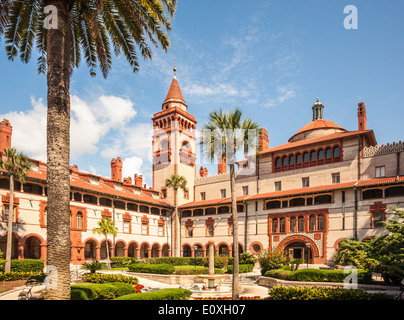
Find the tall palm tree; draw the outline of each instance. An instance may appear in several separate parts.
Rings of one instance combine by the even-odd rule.
[[[177,174],[173,174],[171,177],[166,179],[165,183],[166,187],[174,189],[174,207],[173,222],[174,222],[172,230],[172,255],[177,256],[179,255],[178,241],[177,236],[178,236],[180,223],[179,224],[178,205],[178,189],[183,189],[181,190],[186,191],[187,186],[187,182],[186,178]]]
[[[252,131],[254,143],[258,137],[259,124],[250,118],[246,118],[242,119],[242,113],[240,109],[236,108],[232,111],[226,112],[221,110],[211,112],[207,123],[203,127],[201,139],[202,149],[204,156],[211,160],[218,158],[219,161],[226,159],[226,163],[229,164],[230,172],[230,184],[232,209],[233,229],[233,252],[234,262],[233,271],[232,294],[233,300],[239,300],[239,268],[238,223],[237,205],[235,191],[235,183],[236,175],[234,166],[236,153],[242,149],[247,152],[257,153],[258,143],[250,144]]]
[[[115,222],[111,221],[111,219],[107,218],[108,219],[102,218],[101,219],[101,220],[97,222],[98,226],[98,228],[93,228],[93,233],[97,233],[105,236],[106,246],[107,266],[108,269],[112,268],[111,267],[109,254],[109,250],[108,235],[110,234],[114,236],[118,235],[117,234],[117,229],[115,225]]]
[[[14,178],[17,178],[20,182],[25,182],[27,174],[31,167],[31,165],[26,155],[21,152],[17,152],[16,148],[8,148],[4,150],[3,155],[0,159],[0,166],[5,172],[9,177],[10,188],[10,199],[8,211],[8,223],[7,234],[6,257],[5,272],[10,272],[11,268],[12,237],[12,225],[14,218]]]
[[[119,56],[122,52],[128,61],[133,72],[139,70],[138,51],[144,59],[151,59],[152,53],[149,43],[166,51],[170,44],[166,31],[171,31],[170,19],[174,16],[177,0],[146,0],[142,1],[124,0],[2,0],[0,7],[0,38],[4,33],[7,56],[12,61],[18,54],[22,62],[29,62],[34,46],[39,54],[37,62],[39,73],[47,74],[47,187],[48,191],[47,264],[56,267],[58,280],[56,289],[47,290],[45,299],[66,300],[70,299],[70,221],[69,211],[70,177],[69,167],[70,145],[70,79],[74,68],[78,67],[83,57],[91,73],[95,77],[97,65],[106,78],[112,66],[112,51]]]

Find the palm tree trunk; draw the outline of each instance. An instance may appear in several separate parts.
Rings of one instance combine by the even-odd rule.
[[[233,229],[233,270],[232,293],[232,300],[239,300],[239,262],[238,227],[238,219],[237,206],[235,192],[235,177],[234,162],[230,162],[230,177],[231,197],[232,207]]]
[[[6,257],[5,272],[9,272],[11,271],[11,267],[12,245],[12,227],[14,212],[14,175],[10,174],[10,199],[8,214],[8,221],[7,236]]]
[[[57,9],[58,29],[48,29],[47,38],[47,61],[48,65],[47,78],[48,91],[47,96],[47,182],[48,194],[47,265],[56,267],[57,273],[57,288],[47,290],[45,298],[51,300],[70,300],[70,257],[71,253],[70,234],[70,173],[69,168],[70,146],[70,79],[71,75],[69,29],[70,31],[69,14],[71,1],[53,0],[46,1],[45,5],[54,5]]]
[[[174,213],[174,234],[173,238],[174,244],[173,251],[174,249],[174,257],[179,256],[178,243],[178,237],[179,227],[178,218],[179,220],[178,213],[178,205],[177,207],[178,201],[178,190],[176,189],[174,189],[174,204],[175,208]]]
[[[107,268],[110,269],[111,267],[109,255],[109,241],[108,243],[107,235],[105,235],[106,244],[106,248],[107,262]]]

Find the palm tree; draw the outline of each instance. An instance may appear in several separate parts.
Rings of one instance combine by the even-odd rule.
[[[95,77],[97,65],[106,78],[112,66],[112,51],[119,56],[122,52],[128,61],[133,72],[139,70],[138,51],[144,59],[151,59],[152,53],[149,43],[166,51],[170,44],[166,31],[171,31],[170,17],[174,16],[177,0],[147,0],[143,1],[121,0],[2,0],[0,6],[0,36],[5,35],[6,52],[9,59],[13,60],[19,54],[20,60],[26,63],[30,60],[34,46],[39,54],[37,62],[39,73],[47,74],[47,185],[48,193],[47,264],[56,267],[58,280],[57,289],[47,290],[45,299],[66,300],[70,299],[70,179],[69,163],[70,151],[70,79],[74,68],[78,67],[83,57],[91,73]]]
[[[111,221],[111,219],[107,218],[108,219],[102,218],[101,219],[101,220],[97,222],[99,228],[95,228],[91,231],[93,231],[93,233],[97,233],[105,236],[106,246],[107,264],[107,268],[110,269],[111,267],[110,263],[109,250],[108,235],[110,234],[114,236],[118,235],[117,234],[117,229],[115,225],[115,222]]]
[[[17,152],[16,148],[8,148],[3,150],[4,155],[0,159],[0,166],[6,173],[9,177],[10,183],[10,199],[8,211],[8,225],[7,234],[6,257],[5,272],[10,272],[11,268],[12,237],[12,225],[14,218],[14,178],[16,178],[22,182],[25,182],[27,174],[31,167],[31,165],[26,155],[21,152]]]
[[[210,160],[214,160],[218,157],[220,162],[226,160],[230,168],[230,184],[232,209],[233,229],[233,252],[234,262],[233,271],[232,294],[233,300],[239,300],[239,271],[238,222],[237,205],[235,193],[235,180],[236,176],[234,167],[235,159],[235,153],[244,148],[244,152],[251,151],[255,154],[257,153],[258,143],[254,143],[253,146],[249,145],[251,138],[251,132],[253,132],[254,142],[258,136],[257,134],[259,127],[258,123],[247,117],[242,120],[242,113],[237,107],[233,111],[225,112],[221,110],[210,113],[208,122],[203,126],[201,141],[203,154]]]
[[[172,246],[173,250],[172,254],[173,256],[177,256],[179,255],[178,248],[178,244],[177,237],[179,230],[179,226],[178,203],[178,189],[183,189],[181,190],[186,191],[187,186],[187,182],[186,178],[177,174],[174,174],[170,176],[172,177],[166,179],[165,183],[166,187],[171,188],[174,190],[174,208],[175,206],[173,217],[174,224],[172,230],[172,241],[173,245]]]

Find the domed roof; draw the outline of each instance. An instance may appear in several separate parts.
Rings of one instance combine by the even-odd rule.
[[[324,134],[323,135],[331,134],[336,132],[347,132],[347,130],[343,128],[331,121],[322,119],[318,119],[320,120],[315,120],[310,122],[304,126],[293,135],[289,140],[290,141],[294,140],[292,141],[302,140],[310,138],[312,138],[307,135],[312,131],[317,131],[323,130]],[[324,130],[331,131],[328,133],[324,132]]]

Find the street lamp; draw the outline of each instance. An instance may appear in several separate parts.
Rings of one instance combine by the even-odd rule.
[[[306,259],[307,266],[307,270],[308,268],[308,263],[309,257],[310,243],[306,243],[305,245],[307,249],[306,252],[307,250],[307,261]]]
[[[195,266],[195,275],[196,273],[196,252],[198,248],[198,246],[196,245],[193,246],[194,250],[194,254]]]

